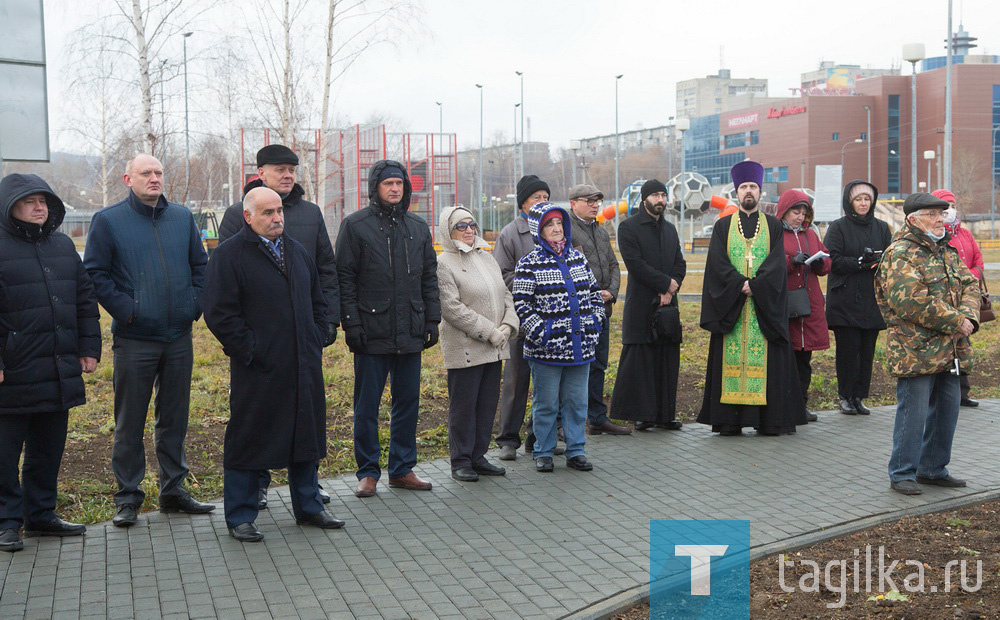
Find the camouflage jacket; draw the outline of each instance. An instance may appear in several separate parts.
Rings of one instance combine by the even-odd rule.
[[[911,377],[948,372],[957,358],[963,371],[968,373],[972,366],[972,350],[968,337],[952,340],[965,318],[970,319],[978,329],[980,297],[979,282],[964,264],[956,250],[948,245],[948,236],[935,244],[921,231],[906,221],[884,253],[877,273],[875,287],[876,301],[888,327],[886,347],[889,371],[895,377]]]

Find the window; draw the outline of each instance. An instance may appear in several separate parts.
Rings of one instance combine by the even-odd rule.
[[[754,130],[750,132],[750,145],[757,145],[759,142],[759,132],[758,130]]]
[[[1000,149],[1000,116],[1000,85],[993,85],[992,110],[992,121],[991,125],[992,133],[992,160],[993,162],[992,173],[994,185],[1000,182]]]
[[[832,137],[832,141],[839,141],[839,132],[833,132]]]
[[[782,167],[765,168],[765,182],[788,182],[788,169],[787,165]]]
[[[900,95],[888,95],[887,129],[888,137],[887,146],[889,153],[887,164],[888,187],[887,192],[891,194],[900,192],[901,183],[900,162]]]
[[[716,104],[720,104],[722,103],[722,99],[720,98],[715,98],[715,102]]]
[[[860,137],[862,140],[867,142],[867,134],[866,132],[862,132],[860,135]]]

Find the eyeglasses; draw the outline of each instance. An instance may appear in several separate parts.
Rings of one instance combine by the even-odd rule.
[[[601,205],[603,201],[602,199],[590,198],[578,198],[574,201],[586,202],[590,206]]]
[[[477,223],[473,221],[469,222],[462,221],[458,223],[453,228],[462,232],[466,231],[470,227],[476,230],[480,229]]]
[[[939,219],[945,219],[945,215],[943,210],[936,209],[932,211],[923,211],[917,214],[923,217],[936,220]]]

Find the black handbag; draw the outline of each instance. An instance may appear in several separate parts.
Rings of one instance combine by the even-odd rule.
[[[807,290],[809,270],[808,267],[805,272],[803,287],[788,291],[786,299],[787,301],[788,315],[789,319],[805,317],[811,315],[811,306]]]
[[[674,305],[659,306],[659,298],[657,297],[653,302],[658,305],[653,314],[651,326],[655,341],[668,342],[678,344],[682,342],[682,330],[679,313],[679,308]]]

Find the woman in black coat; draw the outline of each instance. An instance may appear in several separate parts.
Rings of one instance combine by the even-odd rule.
[[[867,415],[871,412],[862,401],[869,395],[873,359],[878,332],[886,327],[874,298],[874,279],[882,252],[891,242],[891,234],[888,225],[874,216],[878,190],[868,182],[857,180],[846,184],[843,195],[843,207],[845,215],[831,224],[824,240],[832,259],[832,269],[828,281],[827,304],[827,323],[834,333],[840,412],[850,415]]]
[[[57,477],[65,445],[69,408],[85,403],[83,372],[94,372],[102,349],[98,307],[92,284],[72,240],[56,230],[65,216],[65,207],[46,182],[36,175],[10,174],[0,181],[0,390],[0,551],[17,551],[24,547],[17,530],[23,525],[25,536],[68,536],[84,534],[85,526],[68,523],[56,516]],[[23,447],[24,462],[20,485],[18,465]]]

